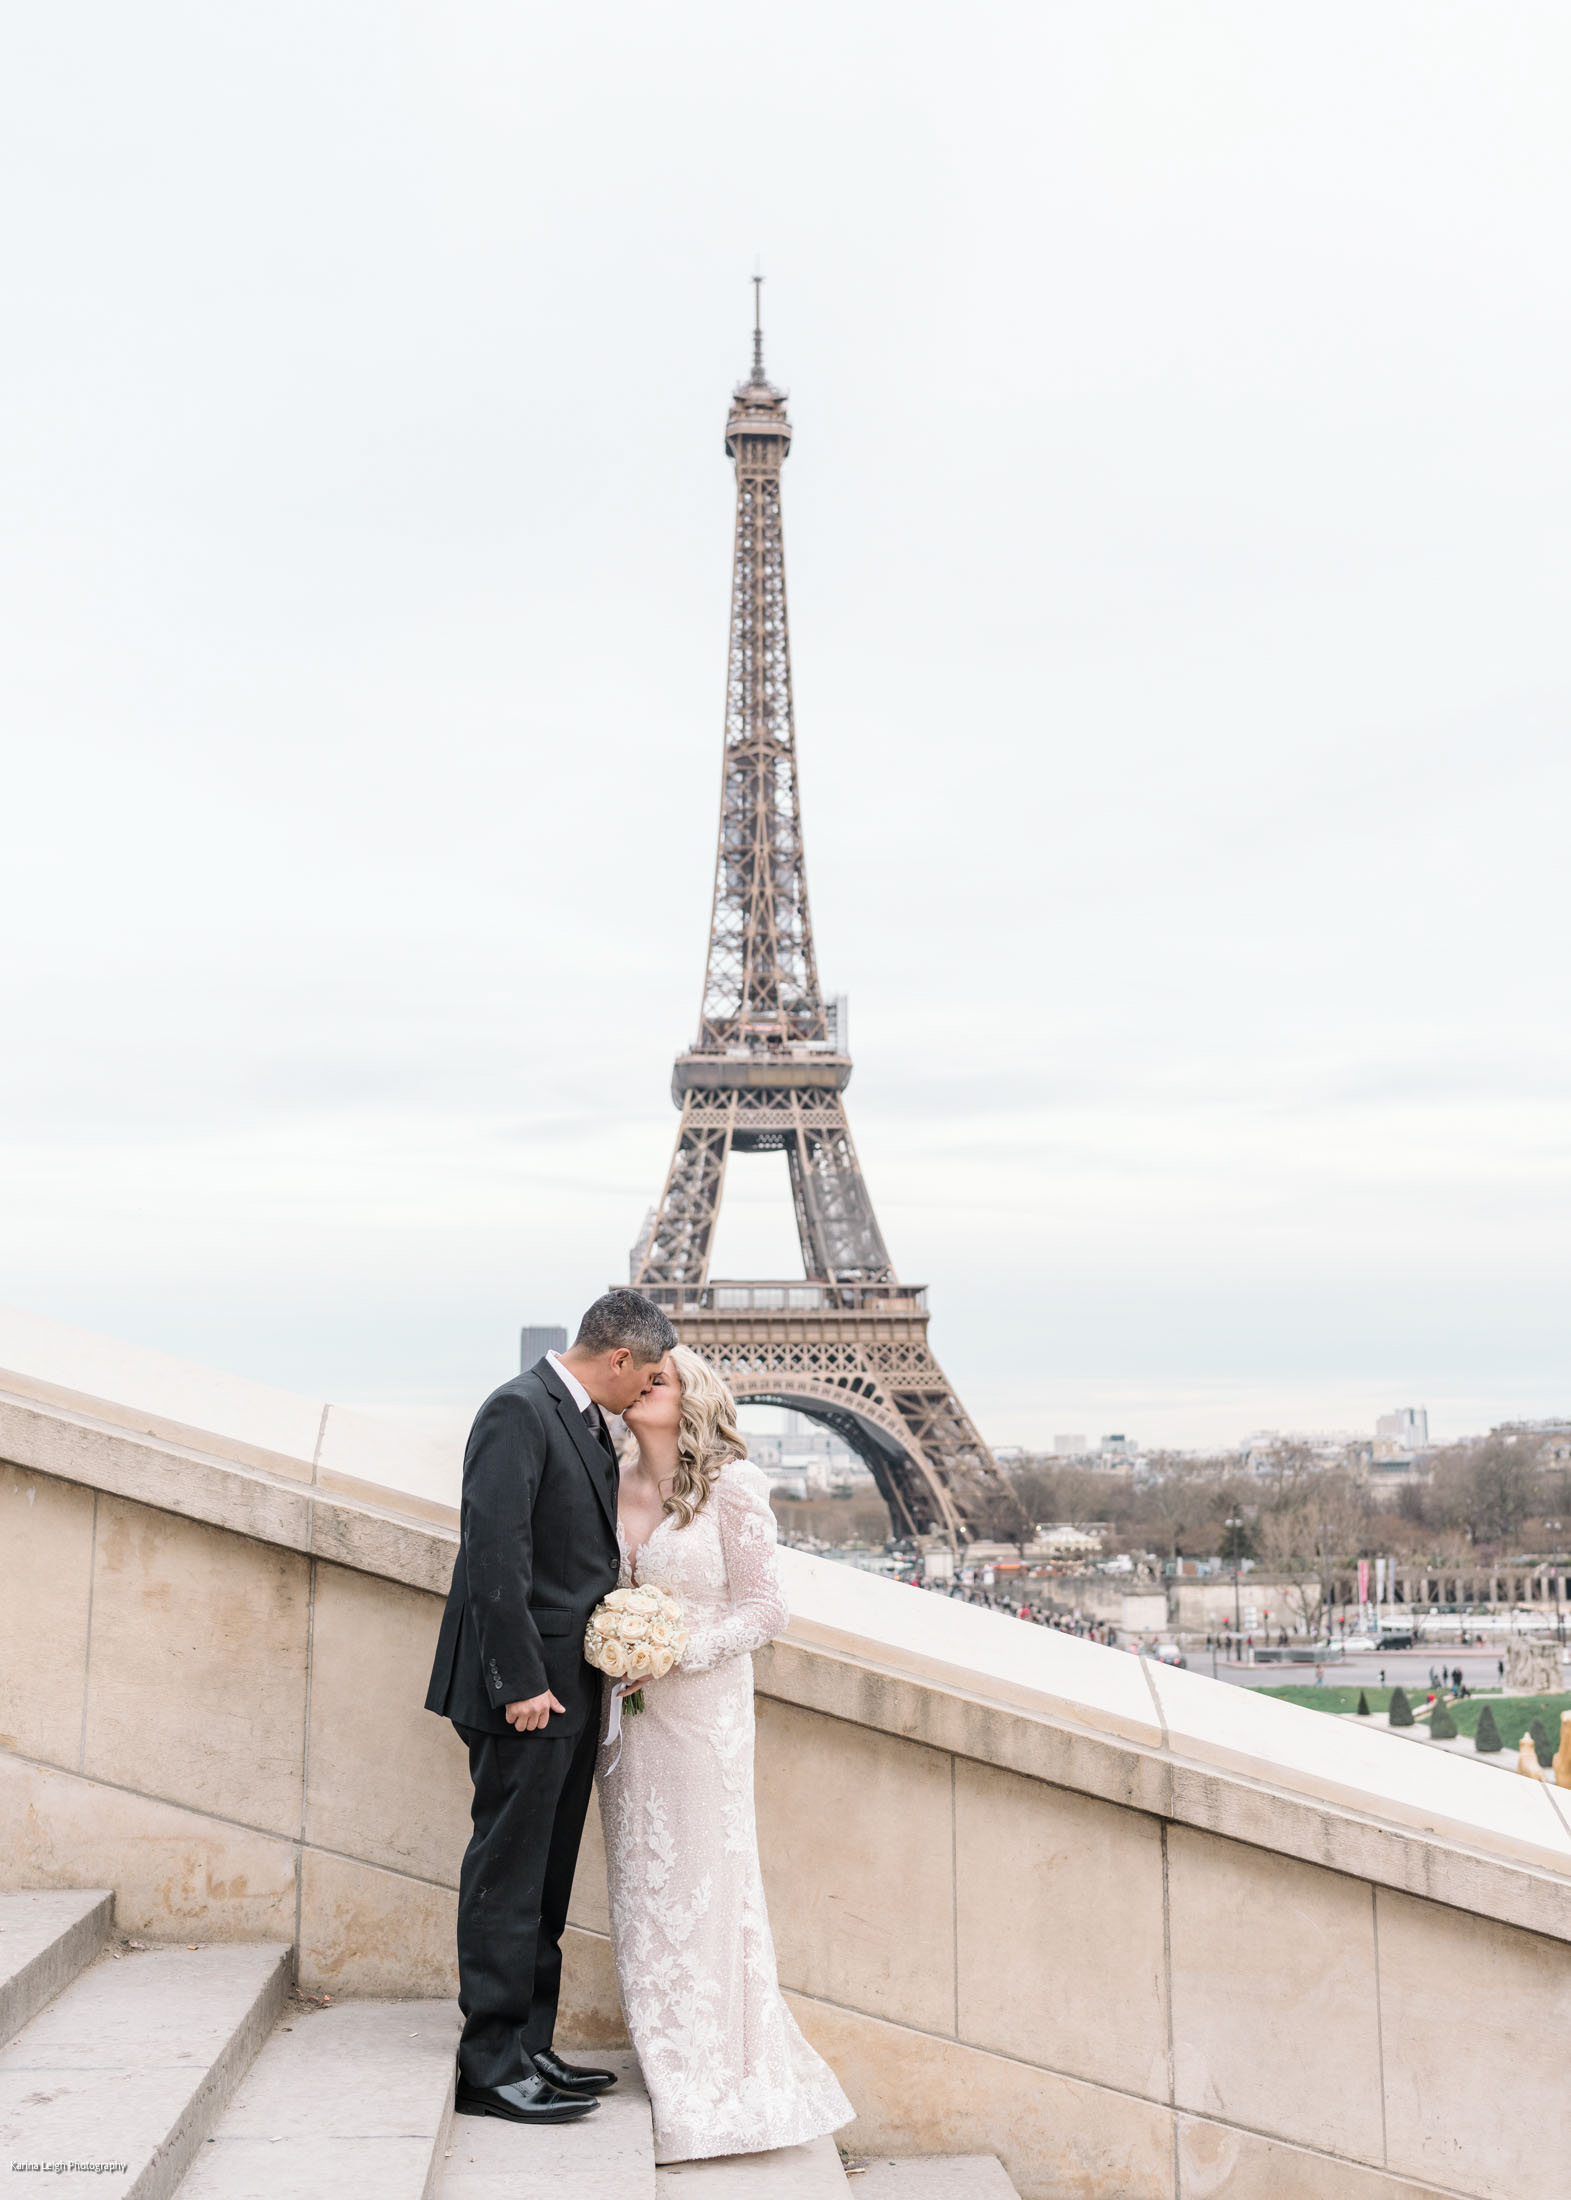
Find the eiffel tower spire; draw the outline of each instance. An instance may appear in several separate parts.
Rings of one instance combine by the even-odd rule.
[[[683,1114],[665,1187],[631,1260],[631,1281],[671,1312],[685,1340],[719,1368],[739,1399],[793,1407],[836,1429],[870,1466],[899,1533],[941,1532],[954,1544],[1011,1513],[1013,1494],[927,1347],[926,1289],[898,1282],[851,1141],[843,1097],[853,1066],[824,1010],[810,917],[796,760],[780,480],[793,437],[783,394],[764,377],[760,276],[755,276],[752,376],[734,391],[724,443],[736,471],[736,510],[720,820],[709,947],[697,1040],[674,1064],[672,1094]],[[805,1278],[780,1282],[711,1282],[708,1263],[731,1151],[786,1152]]]
[[[783,395],[766,381],[762,365],[761,277],[756,277],[752,378],[737,389],[726,425],[725,449],[736,465],[737,497],[727,686],[722,807],[709,953],[698,1043],[699,1051],[738,1044],[822,1042],[826,1036],[807,895],[796,762],[781,504],[781,469],[792,439]]]

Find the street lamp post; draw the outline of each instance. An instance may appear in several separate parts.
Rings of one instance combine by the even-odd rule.
[[[1235,1644],[1241,1633],[1241,1617],[1239,1579],[1239,1534],[1243,1526],[1242,1517],[1235,1509],[1226,1524],[1229,1528],[1232,1548],[1233,1580],[1235,1595]]]
[[[1562,1579],[1561,1574],[1562,1560],[1559,1554],[1559,1539],[1564,1524],[1557,1519],[1545,1523],[1554,1538],[1556,1554],[1552,1561],[1554,1571],[1552,1576],[1556,1609],[1556,1626],[1557,1638],[1562,1645],[1565,1639],[1565,1626],[1562,1599]]]

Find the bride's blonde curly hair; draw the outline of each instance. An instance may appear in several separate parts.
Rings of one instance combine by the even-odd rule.
[[[679,1527],[687,1527],[703,1507],[724,1464],[747,1458],[747,1446],[736,1424],[737,1405],[728,1387],[707,1363],[689,1348],[677,1343],[668,1354],[679,1381],[681,1398],[678,1437],[678,1464],[665,1511],[677,1515]]]

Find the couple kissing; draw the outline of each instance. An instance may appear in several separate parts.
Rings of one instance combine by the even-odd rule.
[[[657,2161],[664,2163],[793,2146],[840,2128],[854,2113],[833,2074],[803,2038],[780,1993],[758,1858],[753,1791],[753,1652],[787,1622],[766,1478],[748,1462],[730,1391],[643,1294],[623,1288],[594,1303],[565,1354],[550,1353],[486,1400],[472,1425],[463,1468],[460,1543],[425,1706],[452,1721],[470,1756],[473,1831],[461,1868],[457,1929],[460,1988],[457,2109],[530,2124],[588,2117],[615,2074],[567,2064],[553,2050],[567,1908],[590,1792],[597,1786],[606,1853],[612,1944],[624,2014],[651,2101]],[[635,1680],[627,1645],[607,1656],[602,1632],[645,1633],[644,1611],[681,1613],[658,1638],[680,1644]],[[637,1686],[642,1704],[609,1746],[613,1700]],[[635,1441],[620,1464],[605,1417],[620,1414]],[[629,1678],[608,1679],[586,1658],[586,1632],[603,1661]]]

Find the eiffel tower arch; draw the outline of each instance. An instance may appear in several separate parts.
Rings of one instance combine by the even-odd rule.
[[[724,446],[736,469],[736,511],[720,818],[708,957],[697,1041],[675,1061],[671,1091],[682,1118],[662,1195],[630,1259],[631,1281],[670,1313],[684,1339],[720,1371],[739,1400],[794,1408],[836,1431],[869,1466],[899,1534],[940,1534],[956,1545],[1018,1511],[1011,1489],[929,1348],[927,1289],[897,1279],[856,1154],[843,1100],[853,1069],[842,1028],[827,1012],[818,977],[807,889],[796,757],[781,505],[781,470],[793,437],[783,395],[766,380],[756,288],[752,375],[733,393]],[[711,1279],[709,1259],[731,1153],[785,1152],[805,1276],[792,1281]]]

